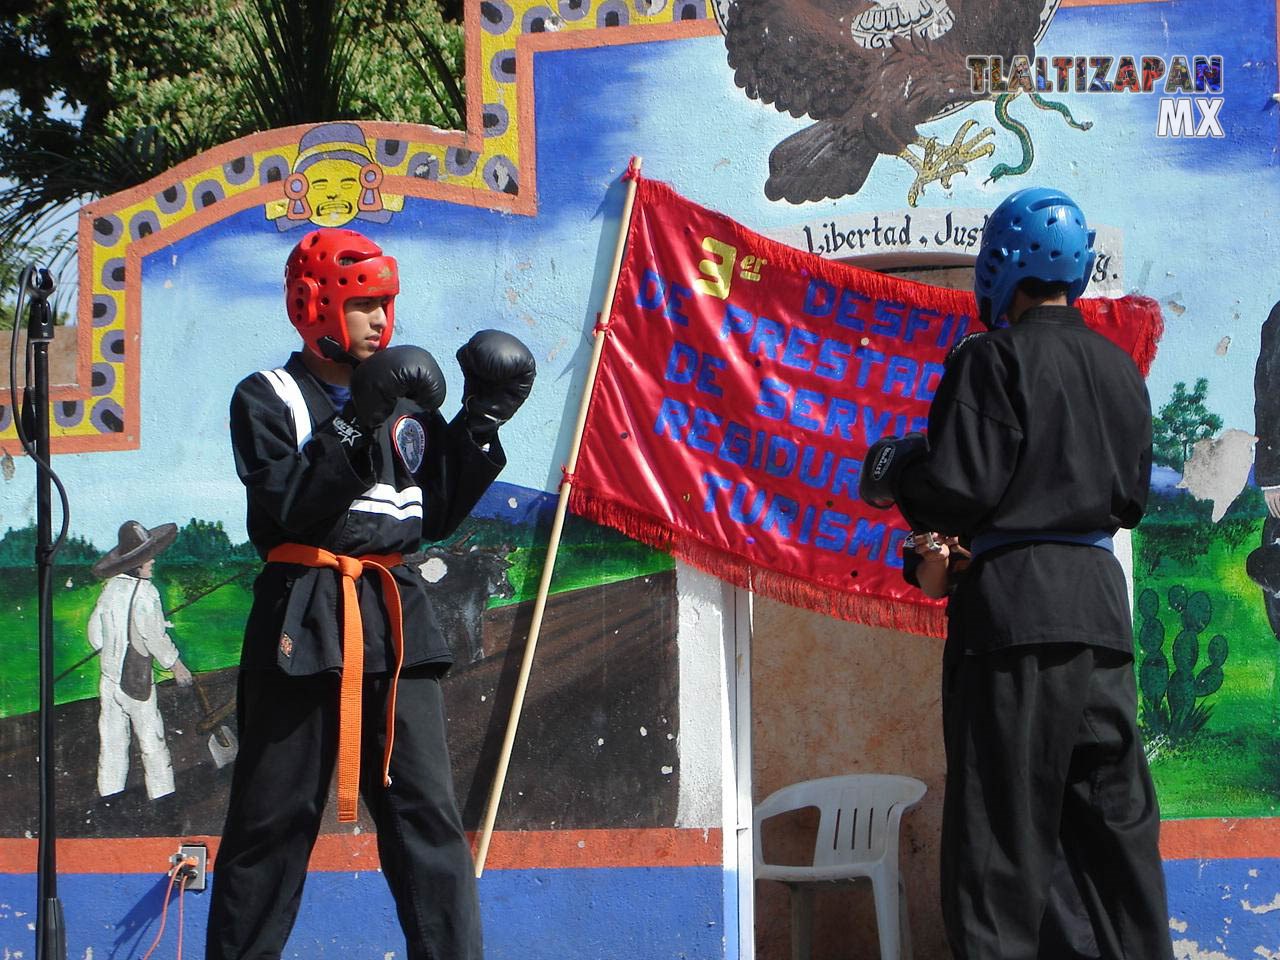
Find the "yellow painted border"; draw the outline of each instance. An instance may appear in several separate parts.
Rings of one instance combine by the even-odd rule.
[[[141,270],[143,258],[205,227],[251,208],[283,201],[283,178],[261,182],[268,165],[287,173],[297,159],[300,138],[320,124],[270,130],[215,147],[145,183],[81,208],[78,227],[79,288],[75,385],[51,390],[52,443],[55,454],[137,449],[141,442],[140,418]],[[653,42],[718,33],[708,0],[677,0],[654,15],[638,13],[646,0],[589,0],[575,20],[561,19],[554,31],[526,32],[540,16],[546,26],[554,5],[523,0],[489,2],[486,9],[505,9],[511,16],[501,33],[484,27],[479,0],[472,0],[465,10],[467,105],[465,131],[447,131],[425,125],[355,121],[383,170],[382,192],[388,195],[423,198],[529,216],[537,211],[533,55],[543,51]],[[506,129],[485,137],[485,107],[499,104],[507,113]],[[486,166],[501,162],[517,181],[503,189],[485,179]],[[410,160],[431,157],[442,178],[425,180],[410,171]],[[516,67],[510,80],[501,79],[489,66],[509,51]],[[597,18],[613,10],[628,20],[619,26],[597,27]],[[96,395],[91,382],[96,366],[111,389]],[[117,430],[95,422],[105,409],[115,414]],[[383,147],[395,143],[395,163],[382,161]],[[122,343],[122,357],[104,349],[104,343]],[[15,437],[12,423],[0,436],[0,443]],[[692,20],[673,19],[690,8],[698,15]],[[99,326],[94,325],[95,306],[101,315]]]

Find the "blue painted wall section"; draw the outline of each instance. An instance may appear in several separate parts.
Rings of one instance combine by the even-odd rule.
[[[724,954],[723,872],[716,867],[488,871],[480,886],[487,957],[491,960],[615,960],[702,960]],[[377,960],[404,955],[403,941],[395,934],[394,908],[381,873],[311,873],[296,929],[284,956],[320,960]],[[60,893],[66,909],[69,957],[102,960],[137,960],[155,939],[167,880],[148,875],[70,874],[60,877]],[[35,883],[34,875],[0,875],[0,946],[5,956],[30,955]],[[184,957],[202,955],[208,894],[185,894]],[[172,960],[176,955],[178,909],[176,898],[170,907],[165,934],[152,960]]]

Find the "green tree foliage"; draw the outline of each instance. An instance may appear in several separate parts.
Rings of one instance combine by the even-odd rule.
[[[1206,545],[1217,540],[1233,551],[1256,539],[1259,522],[1268,512],[1261,493],[1256,486],[1248,485],[1231,505],[1225,516],[1216,523],[1212,519],[1213,504],[1209,501],[1198,500],[1185,490],[1153,491],[1141,526],[1142,536],[1136,539],[1137,560],[1146,574],[1153,574],[1162,562],[1184,566],[1191,565],[1204,556]]]
[[[1185,461],[1190,457],[1192,445],[1199,440],[1211,438],[1222,429],[1223,422],[1219,416],[1210,412],[1206,406],[1208,383],[1207,378],[1198,378],[1191,393],[1187,392],[1185,382],[1176,382],[1171,398],[1160,409],[1153,422],[1154,462],[1182,471]]]
[[[0,190],[0,249],[23,252],[15,259],[26,260],[35,237],[45,237],[54,265],[64,273],[74,247],[74,212],[81,203],[134,186],[213,145],[273,127],[340,119],[398,120],[452,128],[461,125],[463,44],[460,25],[444,20],[438,0],[13,0],[0,21],[0,177],[10,185]]]
[[[157,558],[157,577],[175,586],[178,591],[177,604],[185,606],[231,583],[246,580],[257,567],[257,558],[250,543],[233,546],[220,521],[207,521],[192,517],[179,531],[174,543]]]
[[[191,561],[202,562],[224,560],[232,554],[232,546],[220,520],[212,522],[193,518],[181,528],[174,542],[168,549],[166,558],[172,562],[186,562]]]
[[[21,528],[9,528],[0,539],[0,568],[33,568],[35,563],[35,547],[37,539],[37,529],[34,523]],[[55,558],[56,565],[89,565],[96,561],[102,554],[92,543],[79,536],[69,536],[60,549]]]

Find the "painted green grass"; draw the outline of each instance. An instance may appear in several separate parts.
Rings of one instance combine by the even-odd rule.
[[[1166,628],[1166,656],[1181,625],[1176,613],[1168,607],[1168,590],[1179,583],[1190,592],[1205,590],[1213,604],[1213,618],[1202,635],[1201,667],[1208,638],[1221,633],[1231,645],[1221,690],[1202,701],[1213,708],[1212,716],[1200,733],[1176,749],[1157,748],[1151,764],[1164,818],[1277,816],[1280,812],[1280,680],[1277,676],[1280,647],[1268,623],[1259,588],[1244,572],[1245,557],[1260,541],[1261,519],[1246,541],[1234,549],[1218,538],[1206,543],[1203,553],[1189,564],[1165,558],[1154,571],[1135,570],[1138,591],[1151,587],[1161,597],[1161,618]],[[1135,531],[1135,555],[1143,537],[1159,538],[1162,525],[1147,523]]]
[[[598,544],[563,545],[558,549],[556,567],[550,586],[552,594],[630,579],[672,569],[675,563],[671,556],[634,541],[627,541],[622,544]],[[490,606],[501,606],[534,599],[547,553],[544,547],[518,547],[509,554],[512,564],[507,575],[516,593],[512,599],[492,599]]]
[[[32,712],[38,708],[38,663],[35,577],[29,570],[8,569],[0,577],[0,717]],[[198,673],[231,667],[239,662],[243,626],[252,600],[249,576],[244,581],[224,586],[170,615],[172,636],[188,669]],[[629,579],[673,568],[672,558],[634,541],[611,538],[605,542],[564,543],[560,546],[551,591],[557,593]],[[54,614],[55,674],[60,674],[93,652],[87,640],[87,623],[102,587],[84,568],[58,568],[55,584]],[[545,546],[516,546],[509,555],[513,563],[507,575],[515,590],[513,598],[491,600],[490,607],[534,599],[546,554]],[[99,674],[97,658],[91,658],[56,683],[55,702],[63,703],[96,697]],[[163,567],[158,567],[156,577],[166,611],[174,610],[184,599],[181,588],[165,579]],[[157,670],[158,679],[170,674]]]
[[[186,665],[196,673],[219,669],[238,663],[243,624],[252,598],[247,590],[234,584],[222,588],[172,616],[171,634]],[[87,623],[102,586],[88,577],[68,589],[64,572],[60,570],[54,597],[55,676],[60,674],[84,659],[83,663],[56,683],[55,702],[63,703],[97,696],[99,669],[96,657],[84,660],[94,652],[87,639]],[[0,685],[0,717],[35,711],[38,705],[38,626],[35,614],[34,577],[28,594],[0,608],[0,636],[6,639],[0,646],[0,667],[5,681]],[[166,610],[177,606],[179,591],[157,578]],[[169,677],[166,671],[157,671],[157,678]]]

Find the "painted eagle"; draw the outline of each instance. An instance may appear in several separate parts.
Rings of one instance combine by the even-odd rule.
[[[807,116],[816,122],[777,144],[771,151],[765,193],[771,199],[796,203],[848,196],[861,189],[878,155],[898,156],[919,139],[916,128],[955,106],[989,98],[989,93],[972,94],[967,57],[1001,55],[1007,64],[1015,54],[1034,55],[1035,43],[1057,6],[1059,0],[732,0],[722,5],[726,49],[737,85],[750,97],[796,117]]]

